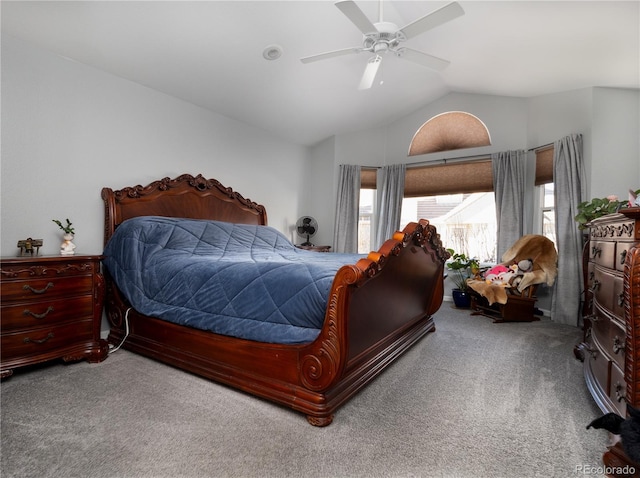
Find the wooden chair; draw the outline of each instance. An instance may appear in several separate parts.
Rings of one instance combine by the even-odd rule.
[[[508,298],[506,304],[494,303],[489,305],[488,300],[475,291],[470,289],[472,315],[480,315],[493,318],[495,323],[510,322],[530,322],[540,320],[535,314],[535,309],[537,284],[526,287],[521,293],[515,288],[506,290]]]
[[[475,291],[471,283],[470,288],[472,315],[481,315],[493,318],[495,322],[528,322],[540,320],[536,313],[535,303],[537,299],[536,292],[539,284],[545,283],[549,286],[553,285],[557,272],[557,252],[552,241],[542,235],[525,235],[516,241],[502,256],[502,264],[508,267],[521,261],[527,259],[533,262],[533,271],[524,273],[522,281],[512,287],[499,287],[498,291],[502,296],[501,300],[487,299],[491,294],[486,285],[478,284]],[[504,292],[506,292],[506,300],[504,300]]]

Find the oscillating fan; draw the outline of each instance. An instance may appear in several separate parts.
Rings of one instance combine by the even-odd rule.
[[[301,58],[302,63],[308,63],[340,56],[365,52],[372,54],[367,63],[364,74],[360,83],[359,89],[368,89],[372,86],[382,61],[382,55],[388,51],[399,57],[421,65],[433,70],[440,71],[449,65],[448,61],[402,45],[405,41],[463,15],[464,11],[457,2],[452,2],[400,28],[393,23],[383,20],[382,8],[383,2],[379,0],[379,21],[373,24],[353,0],[342,0],[334,4],[363,34],[362,46],[356,46],[327,52]]]
[[[306,242],[305,242],[300,245],[305,246],[313,246],[309,239],[316,234],[318,229],[318,225],[316,220],[312,217],[308,216],[304,216],[299,218],[296,225],[297,234],[301,237],[306,238]]]

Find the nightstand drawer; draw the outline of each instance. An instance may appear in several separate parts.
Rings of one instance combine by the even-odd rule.
[[[20,356],[20,357],[38,355],[84,341],[91,341],[93,338],[93,319],[85,320],[63,325],[47,327],[12,333],[3,334],[1,340],[0,357],[5,360]]]
[[[20,329],[43,327],[48,325],[57,324],[68,321],[86,318],[91,318],[93,315],[93,299],[91,295],[86,295],[67,299],[63,299],[39,301],[31,301],[15,305],[5,306],[1,308],[2,320],[2,334]]]
[[[31,280],[7,281],[2,283],[2,301],[4,305],[9,301],[39,300],[60,297],[67,297],[71,295],[78,295],[85,294],[92,291],[93,285],[93,277],[89,275],[82,276],[51,279],[45,278],[29,279]]]

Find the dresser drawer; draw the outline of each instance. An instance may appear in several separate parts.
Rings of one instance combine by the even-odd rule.
[[[634,243],[630,242],[618,242],[617,245],[615,260],[615,266],[616,270],[620,271],[624,271],[624,265],[627,253],[633,246],[634,248]]]
[[[93,279],[91,275],[84,275],[80,276],[50,279],[42,278],[14,281],[6,281],[2,283],[2,301],[4,305],[9,301],[39,300],[53,298],[66,297],[91,293],[93,286]]]
[[[608,390],[609,378],[611,366],[611,360],[601,348],[597,341],[593,341],[593,353],[589,355],[588,362],[596,382],[599,386],[604,394],[607,394]]]
[[[610,324],[609,349],[611,352],[611,356],[614,362],[622,369],[624,369],[625,359],[626,334],[624,328],[614,320],[610,320]]]
[[[611,320],[604,314],[596,308],[594,311],[595,313],[592,319],[592,329],[591,333],[592,339],[598,343],[601,348],[607,349],[607,344],[611,343]]]
[[[587,284],[587,288],[592,289],[595,276],[595,263],[593,262],[589,262],[587,266],[586,277]]]
[[[46,353],[75,343],[79,343],[83,341],[91,341],[93,338],[93,319],[89,319],[57,326],[53,326],[12,333],[3,334],[1,338],[0,348],[0,356],[3,360],[7,360],[16,357],[32,356]]]
[[[594,278],[592,286],[592,289],[595,299],[599,305],[614,314],[614,283],[616,276],[610,272],[599,267],[596,267],[594,271]]]
[[[612,310],[615,316],[619,317],[623,322],[624,318],[624,278],[621,276],[617,276],[613,279],[612,290]]]
[[[626,395],[626,383],[624,379],[624,374],[621,368],[615,363],[611,363],[611,375],[609,397],[614,405],[617,409],[617,413],[622,416],[626,416],[626,403],[625,399]]]
[[[93,299],[91,295],[87,295],[68,299],[57,299],[42,301],[32,301],[14,305],[4,306],[1,309],[2,318],[1,327],[3,334],[12,331],[20,329],[35,328],[58,324],[67,321],[93,317]]]
[[[589,259],[599,265],[609,268],[615,268],[615,256],[616,244],[615,242],[601,241],[593,241],[589,250]]]

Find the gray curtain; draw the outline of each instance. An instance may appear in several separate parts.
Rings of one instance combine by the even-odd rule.
[[[358,231],[359,209],[360,186],[361,182],[360,173],[361,168],[357,165],[339,165],[339,173],[334,234],[334,252],[358,253]]]
[[[393,234],[397,231],[400,225],[402,203],[404,195],[404,188],[406,167],[405,163],[381,167],[377,172],[377,191],[376,212],[377,216],[376,225],[375,245],[374,250],[376,250],[388,239],[392,238]]]
[[[580,302],[583,281],[582,270],[582,250],[583,246],[582,235],[574,218],[578,213],[577,207],[586,195],[585,175],[583,162],[582,135],[574,134],[561,139],[554,143],[554,154],[553,165],[554,169],[555,211],[556,232],[558,255],[558,271],[552,303],[551,317],[554,321],[566,324],[575,325],[579,324]]]
[[[497,258],[499,262],[504,252],[518,239],[524,234],[524,208],[526,161],[526,152],[521,150],[496,153],[492,154],[493,181],[496,206],[497,232]]]

